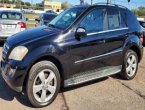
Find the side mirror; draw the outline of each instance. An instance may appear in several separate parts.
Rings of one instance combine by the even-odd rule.
[[[86,37],[87,36],[86,31],[85,29],[80,27],[81,28],[78,28],[76,32],[76,36],[77,38]]]

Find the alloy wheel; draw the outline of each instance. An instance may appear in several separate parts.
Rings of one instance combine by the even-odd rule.
[[[45,69],[45,70],[40,71],[37,75],[34,81],[33,86],[33,94],[35,98],[38,102],[43,103],[47,102],[52,98],[56,91],[57,86],[57,82],[56,77],[53,71],[49,69]]]
[[[129,77],[130,76],[131,77],[132,76],[136,73],[137,65],[137,60],[135,56],[136,55],[132,55],[132,54],[128,56],[127,61],[126,67],[126,71]]]

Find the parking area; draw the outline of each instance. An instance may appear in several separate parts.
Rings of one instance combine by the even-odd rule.
[[[51,105],[43,108],[37,108],[37,109],[42,110],[144,110],[145,108],[145,51],[143,59],[139,65],[138,71],[137,75],[135,79],[130,81],[126,81],[119,78],[118,75],[112,76],[97,80],[84,84],[77,86],[69,88],[62,89],[57,98]],[[25,95],[22,95],[18,93],[13,92],[6,84],[0,74],[0,110],[14,110],[18,109],[23,110],[32,110],[36,109],[32,107],[27,99]],[[1,43],[0,52],[0,60],[1,58],[2,44]]]

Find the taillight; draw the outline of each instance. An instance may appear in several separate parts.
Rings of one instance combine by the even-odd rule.
[[[23,22],[18,22],[18,25],[22,26],[20,27],[22,28],[26,28],[26,24]]]
[[[140,37],[140,42],[143,43],[143,34],[141,34]]]

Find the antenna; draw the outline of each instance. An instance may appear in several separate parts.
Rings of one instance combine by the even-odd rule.
[[[107,0],[107,4],[111,3],[111,0]]]
[[[93,0],[91,0],[91,6],[93,4]]]

